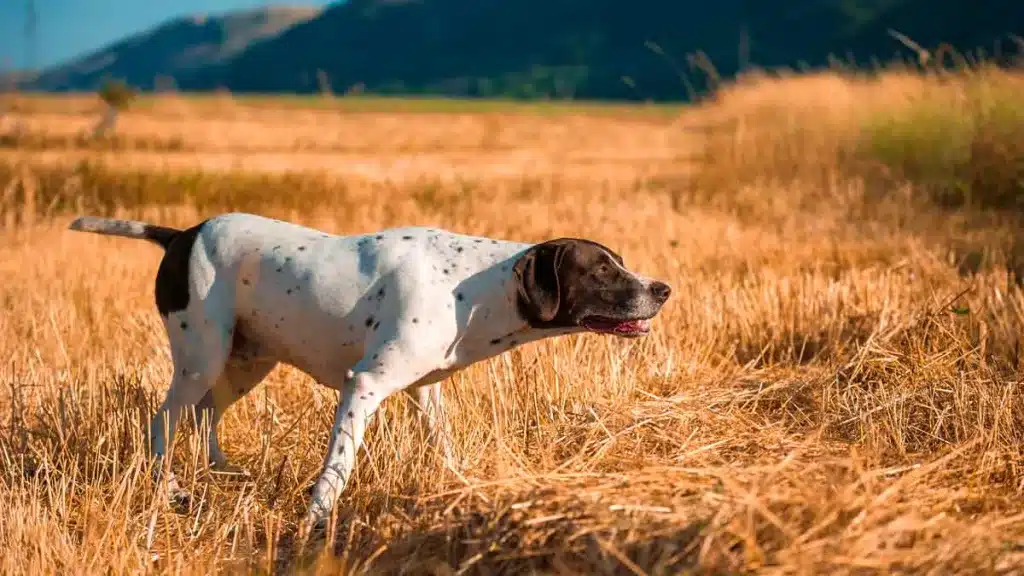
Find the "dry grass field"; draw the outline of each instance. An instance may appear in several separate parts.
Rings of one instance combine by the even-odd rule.
[[[63,139],[95,121],[89,101],[20,100],[4,120],[39,139],[0,150],[0,570],[7,574],[185,573],[251,572],[457,574],[901,573],[1024,574],[1024,388],[1019,377],[1024,326],[1024,255],[1017,199],[1024,181],[1024,78],[1006,71],[979,70],[938,77],[892,72],[872,80],[832,74],[742,81],[695,110],[421,111],[220,102],[201,106],[173,96],[124,115],[118,151],[65,146]],[[344,234],[417,223],[528,241],[566,235],[587,236],[616,248],[632,268],[669,281],[675,292],[648,337],[633,342],[587,334],[531,344],[466,370],[444,383],[459,462],[453,471],[422,445],[424,433],[404,395],[385,402],[325,542],[300,550],[293,533],[325,451],[336,395],[285,366],[229,411],[221,425],[222,447],[254,476],[244,483],[206,473],[200,437],[185,427],[175,450],[175,467],[197,498],[189,512],[172,511],[148,481],[143,428],[169,381],[170,360],[151,292],[160,251],[145,243],[68,232],[66,226],[77,213],[118,214],[182,227],[213,213],[236,209],[264,213]],[[172,139],[178,150],[140,150],[155,139]]]

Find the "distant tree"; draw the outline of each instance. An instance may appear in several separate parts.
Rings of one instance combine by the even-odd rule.
[[[102,137],[114,131],[119,113],[123,110],[127,109],[137,96],[137,91],[121,80],[106,80],[98,91],[98,96],[106,105],[102,116],[93,131],[93,138]]]
[[[0,68],[0,128],[4,128],[6,124],[10,121],[10,133],[15,134],[19,133],[25,130],[25,123],[15,114],[16,108],[16,98],[20,88],[19,83],[23,80],[18,71],[11,67]]]
[[[317,69],[317,79],[319,86],[319,90],[322,96],[327,97],[332,97],[334,94],[329,78],[326,72],[321,69]]]

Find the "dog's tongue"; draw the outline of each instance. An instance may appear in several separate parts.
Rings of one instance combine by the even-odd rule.
[[[649,320],[634,320],[632,321],[627,321],[619,323],[614,327],[614,331],[618,333],[632,333],[644,331],[649,328]]]
[[[617,321],[601,318],[593,318],[585,323],[587,328],[596,332],[629,335],[647,332],[650,326],[650,320],[637,320]]]

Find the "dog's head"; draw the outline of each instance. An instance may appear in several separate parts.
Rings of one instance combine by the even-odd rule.
[[[626,269],[620,256],[601,244],[582,239],[562,238],[537,244],[526,251],[514,265],[514,276],[518,285],[518,309],[531,327],[548,329],[581,328],[595,332],[637,338],[650,330],[650,320],[659,312],[672,291],[666,283],[640,276]]]

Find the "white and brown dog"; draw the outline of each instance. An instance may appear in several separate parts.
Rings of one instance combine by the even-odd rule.
[[[211,218],[183,231],[134,221],[81,217],[73,222],[70,229],[149,240],[166,249],[155,280],[155,301],[168,335],[175,372],[164,401],[151,422],[151,451],[160,460],[171,443],[181,409],[194,408],[207,414],[210,422],[209,451],[214,467],[229,467],[217,443],[216,425],[228,407],[255,387],[280,361],[293,366],[340,393],[326,458],[300,529],[304,532],[324,522],[351,474],[367,425],[381,402],[398,391],[415,392],[433,438],[451,455],[442,417],[440,382],[457,370],[528,342],[586,330],[629,337],[644,335],[671,292],[669,285],[627,271],[621,257],[602,245],[587,240],[566,238],[531,244],[462,235],[431,228],[404,228],[344,237],[252,214],[232,213]],[[184,496],[169,473],[170,489]]]

